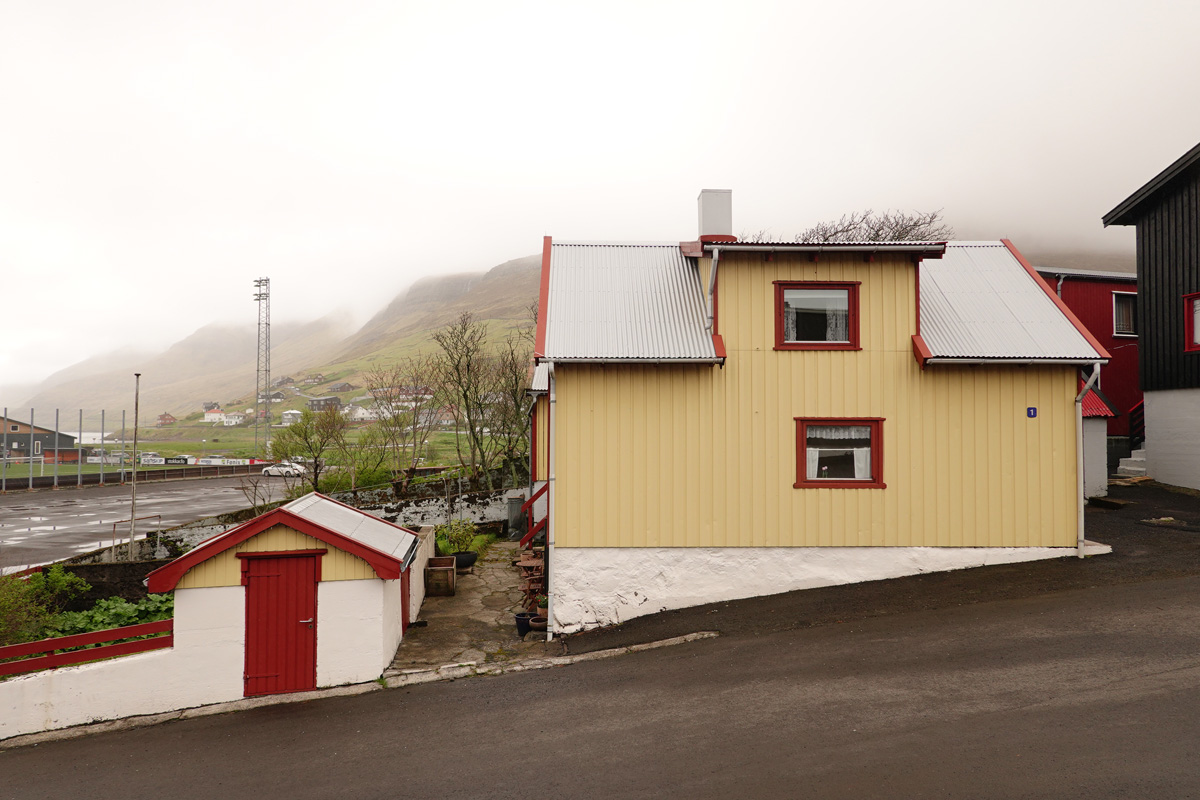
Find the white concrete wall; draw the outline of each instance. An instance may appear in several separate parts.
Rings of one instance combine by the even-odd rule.
[[[1200,489],[1200,388],[1144,392],[1145,404],[1147,474],[1156,480],[1172,485]]]
[[[318,585],[317,612],[317,687],[324,687],[372,680],[379,677],[382,670],[379,665],[385,657],[390,660],[395,648],[386,655],[383,614],[385,582],[399,585],[400,581],[372,580],[321,581]],[[394,599],[398,604],[400,595],[397,587]],[[401,615],[397,609],[396,620]]]
[[[383,581],[383,599],[381,626],[381,646],[379,662],[375,666],[374,674],[360,680],[372,680],[379,677],[391,664],[403,635],[403,587],[400,579]]]
[[[433,526],[424,526],[417,531],[419,539],[418,548],[414,559],[409,568],[410,572],[410,614],[409,623],[414,622],[418,619],[426,592],[424,581],[424,570],[429,559],[434,556],[436,549],[436,540]]]
[[[1084,437],[1084,483],[1085,497],[1102,497],[1108,494],[1107,439],[1107,418],[1098,417],[1083,419]]]
[[[552,619],[555,631],[566,632],[620,623],[637,616],[714,602],[786,592],[794,590],[899,577],[913,574],[1075,555],[1075,548],[832,547],[788,548],[555,548],[552,555]],[[1112,549],[1102,546],[1089,551],[1098,554]]]
[[[241,586],[203,589],[187,589],[175,591],[175,643],[173,648],[72,667],[66,667],[11,678],[0,683],[0,739],[22,734],[136,715],[151,714],[240,699],[243,695],[244,641],[244,590]]]
[[[371,512],[380,515],[386,515],[390,521],[393,508],[398,512],[394,524],[414,530],[425,525],[439,525],[447,522],[447,505],[445,497],[431,497],[397,503],[388,503],[382,511],[378,510]],[[478,522],[491,522],[507,520],[507,503],[504,490],[491,493],[474,493],[465,495],[463,500],[455,500],[453,518],[461,517]]]

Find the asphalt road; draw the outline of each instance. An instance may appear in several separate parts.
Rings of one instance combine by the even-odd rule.
[[[12,493],[0,496],[0,569],[49,562],[111,544],[114,523],[125,521],[118,528],[118,535],[128,535],[132,486],[115,485]],[[235,477],[148,483],[138,485],[137,514],[139,518],[161,514],[161,519],[148,519],[138,523],[138,531],[170,527],[213,515],[246,508],[249,504],[240,488],[243,478]],[[281,497],[283,479],[271,478],[278,483]]]
[[[768,633],[728,631],[720,638],[570,667],[437,684],[268,708],[0,751],[0,797],[177,798],[590,797],[1023,798],[1180,798],[1200,794],[1200,576],[1090,588],[1025,598],[879,616]]]

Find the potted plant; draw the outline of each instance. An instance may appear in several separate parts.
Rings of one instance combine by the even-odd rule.
[[[471,551],[470,548],[476,536],[475,523],[469,520],[458,519],[437,527],[435,534],[446,539],[449,552],[454,556],[457,569],[464,570],[472,567],[478,558],[478,553]]]
[[[538,594],[535,599],[536,605],[536,614],[541,617],[548,618],[548,599],[546,594]]]

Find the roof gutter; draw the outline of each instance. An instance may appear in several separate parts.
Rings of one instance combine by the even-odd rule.
[[[945,253],[946,243],[920,244],[869,243],[844,245],[825,243],[780,245],[724,244],[704,247],[715,253],[719,250],[741,252],[793,252],[816,253],[861,252],[870,253],[885,252],[918,253],[939,257]]]
[[[559,363],[635,364],[723,364],[726,359],[720,356],[712,357],[680,358],[659,358],[653,357],[631,358],[578,358],[544,357],[541,362],[550,364]]]
[[[1014,364],[1023,365],[1046,364],[1072,364],[1079,365],[1104,364],[1108,363],[1108,359],[1062,358],[1007,358],[997,357],[993,358],[981,357],[972,358],[966,357],[927,357],[924,363],[972,364]]]

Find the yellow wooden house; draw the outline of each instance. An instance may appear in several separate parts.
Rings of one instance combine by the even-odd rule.
[[[699,241],[656,244],[545,241],[537,334],[533,464],[535,487],[547,486],[546,534],[552,630],[571,631],[687,605],[921,572],[1108,551],[1083,537],[1081,401],[1109,356],[1008,241],[805,244],[736,241],[728,191],[701,192]]]

